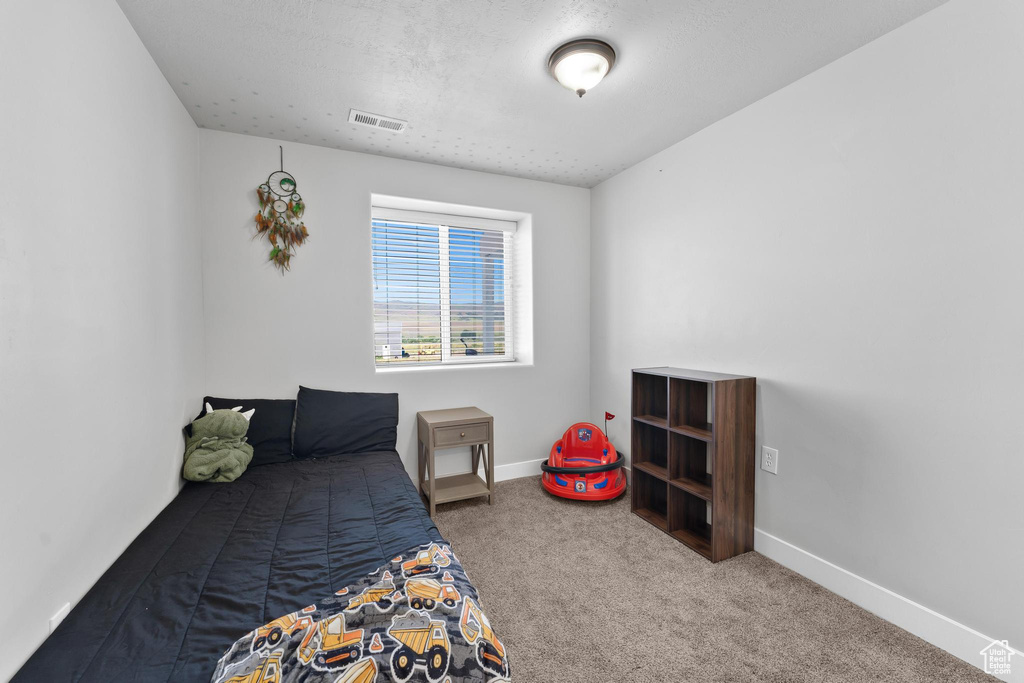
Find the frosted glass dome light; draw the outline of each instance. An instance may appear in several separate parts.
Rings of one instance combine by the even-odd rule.
[[[601,41],[589,39],[569,41],[555,50],[549,59],[548,68],[552,75],[561,85],[575,92],[580,97],[599,83],[611,69],[615,61],[615,52],[611,46]]]

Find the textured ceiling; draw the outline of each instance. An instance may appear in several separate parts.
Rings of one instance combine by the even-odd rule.
[[[938,0],[456,0],[118,0],[122,8],[196,123],[202,127],[589,187],[813,71],[946,1]],[[599,37],[615,46],[619,60],[605,81],[581,99],[555,82],[546,71],[547,55],[562,42],[578,37]],[[399,134],[347,123],[350,107],[409,121],[408,130]]]

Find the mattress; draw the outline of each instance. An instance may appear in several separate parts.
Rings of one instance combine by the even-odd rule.
[[[224,651],[248,631],[279,616],[301,608],[362,577],[411,546],[442,540],[397,454],[392,451],[335,456],[254,467],[230,484],[189,483],[115,562],[15,676],[13,681],[207,681]]]

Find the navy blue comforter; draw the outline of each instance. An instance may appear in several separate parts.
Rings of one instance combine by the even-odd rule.
[[[124,552],[12,680],[20,683],[43,681],[209,681],[217,660],[232,643],[259,625],[300,608],[362,578],[404,550],[420,544],[443,540],[429,517],[397,454],[393,451],[301,460],[252,468],[230,484],[189,483]]]

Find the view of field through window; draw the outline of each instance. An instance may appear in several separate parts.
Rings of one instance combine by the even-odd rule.
[[[507,236],[503,231],[373,220],[372,225],[372,245],[374,292],[374,343],[376,364],[464,362],[487,359],[506,360],[506,298]]]

